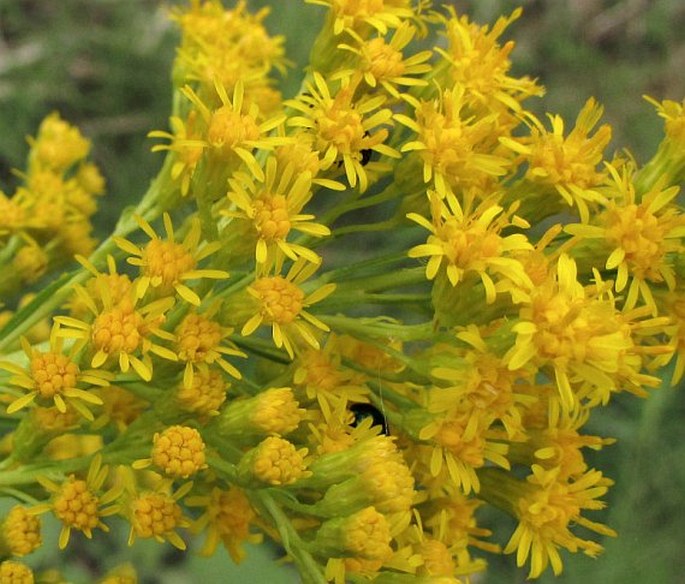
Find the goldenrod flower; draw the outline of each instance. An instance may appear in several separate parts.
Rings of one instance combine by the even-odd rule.
[[[152,377],[152,363],[149,353],[174,361],[178,358],[172,351],[151,341],[152,335],[168,340],[174,340],[174,336],[160,328],[165,318],[165,314],[174,304],[173,298],[163,298],[138,308],[139,299],[130,294],[115,304],[104,281],[97,281],[97,298],[92,297],[83,287],[76,286],[75,290],[95,318],[92,323],[66,316],[57,316],[54,320],[59,326],[54,334],[59,337],[76,339],[81,346],[87,343],[94,353],[91,362],[91,367],[98,368],[111,363],[112,358],[116,358],[120,370],[125,373],[131,368],[143,379],[149,381]]]
[[[371,26],[384,36],[390,28],[398,28],[404,19],[413,19],[415,15],[409,0],[305,0],[309,3],[321,5],[330,8],[333,21],[333,33],[336,37],[346,30],[364,30],[365,25]]]
[[[177,326],[174,331],[176,342],[176,353],[180,361],[185,363],[183,382],[184,387],[191,388],[194,382],[195,369],[206,372],[209,365],[216,363],[227,373],[237,379],[241,379],[242,375],[239,370],[226,360],[226,356],[233,356],[246,357],[246,354],[236,348],[232,343],[222,344],[226,337],[231,334],[234,330],[222,326],[214,320],[213,321],[211,311],[205,315],[189,312]]]
[[[206,415],[215,416],[226,399],[230,384],[226,382],[220,371],[215,368],[207,367],[194,372],[192,382],[188,387],[182,382],[177,386],[175,397],[176,403],[185,411],[196,414],[201,417]]]
[[[307,448],[298,449],[291,443],[284,439],[276,436],[271,436],[266,438],[256,447],[248,451],[242,458],[238,466],[239,474],[249,481],[261,486],[268,485],[274,486],[285,485],[290,485],[312,474],[307,469],[305,458],[307,454]]]
[[[268,268],[273,265],[280,265],[285,257],[295,260],[302,257],[314,263],[320,263],[320,257],[313,251],[301,245],[286,240],[291,232],[296,231],[317,237],[329,236],[331,232],[328,227],[310,221],[315,215],[300,213],[311,197],[312,179],[311,174],[305,171],[296,175],[293,165],[279,167],[276,157],[267,158],[265,178],[261,182],[246,174],[238,173],[229,179],[228,200],[238,208],[221,211],[225,216],[250,221],[256,236],[255,258],[258,265]]]
[[[252,438],[256,436],[274,435],[281,436],[291,433],[297,428],[307,412],[300,407],[290,387],[268,388],[252,398],[237,399],[228,404],[214,421],[213,426],[222,437],[231,437],[238,440]]]
[[[522,154],[528,163],[525,178],[533,184],[552,188],[570,206],[576,206],[582,222],[588,223],[591,206],[594,211],[597,203],[604,203],[604,197],[596,190],[604,181],[606,173],[596,167],[602,162],[603,153],[611,138],[611,127],[606,124],[599,127],[594,134],[590,135],[603,114],[603,107],[593,99],[589,99],[578,114],[574,128],[564,137],[564,120],[559,115],[549,116],[552,130],[548,131],[540,121],[529,112],[524,112],[531,129],[531,136],[527,139],[511,139],[504,137],[500,140],[513,150]]]
[[[0,551],[3,555],[7,554],[20,557],[31,553],[42,545],[41,528],[41,524],[40,520],[36,515],[31,513],[27,508],[20,505],[14,505],[9,511],[0,525]]]
[[[62,119],[57,112],[53,112],[42,121],[36,137],[27,139],[32,150],[29,162],[31,168],[50,168],[58,172],[62,172],[87,156],[90,150],[90,141],[84,137],[78,129]]]
[[[497,113],[501,124],[515,126],[518,122],[510,112],[521,112],[521,102],[529,96],[541,96],[545,90],[529,77],[513,77],[509,75],[512,63],[509,57],[515,44],[512,40],[500,45],[498,41],[508,26],[520,17],[522,10],[518,7],[508,16],[500,16],[492,26],[486,25],[480,26],[470,21],[467,15],[457,15],[453,6],[447,6],[448,13],[444,21],[445,33],[448,43],[447,49],[435,49],[444,56],[449,65],[448,73],[451,82],[466,89],[466,94],[475,101],[474,106],[485,110],[483,114]]]
[[[384,515],[378,512],[374,507],[370,506],[348,516],[338,517],[325,521],[316,533],[312,546],[318,556],[327,558],[332,557],[349,557],[373,560],[387,560],[392,556],[390,527]]]
[[[171,494],[166,493],[168,482],[160,482],[155,490],[142,492],[138,494],[129,501],[127,508],[127,515],[131,523],[128,544],[132,545],[137,537],[144,538],[153,538],[160,543],[167,541],[179,550],[186,550],[186,544],[175,529],[190,527],[191,522],[183,515],[183,511],[178,501],[188,493],[193,486],[193,482],[188,482]]]
[[[138,579],[136,571],[131,564],[126,563],[109,570],[105,576],[97,581],[97,584],[138,584]]]
[[[559,547],[573,551],[582,550],[585,554],[594,557],[602,551],[602,547],[594,541],[584,540],[573,534],[569,528],[574,524],[603,535],[616,536],[615,532],[604,525],[588,520],[581,515],[581,511],[602,509],[605,504],[597,499],[605,494],[613,481],[603,477],[600,471],[590,470],[574,479],[559,478],[559,469],[544,470],[540,465],[533,465],[531,474],[525,483],[497,472],[483,473],[487,483],[485,499],[490,500],[490,495],[498,496],[507,502],[502,504],[514,513],[519,523],[503,552],[510,553],[516,552],[516,564],[521,567],[530,559],[530,578],[538,577],[550,564],[555,575],[561,574],[562,564]],[[498,485],[494,486],[494,481],[501,481]]]
[[[621,292],[628,286],[624,309],[631,310],[641,298],[651,309],[653,316],[657,315],[657,308],[650,286],[657,286],[663,283],[671,290],[675,288],[676,278],[673,265],[676,255],[685,251],[682,240],[685,235],[685,217],[674,202],[679,192],[679,186],[666,187],[660,180],[647,192],[639,196],[635,193],[634,179],[634,168],[623,168],[621,172],[611,164],[606,167],[611,174],[606,207],[592,218],[590,224],[568,224],[564,230],[582,240],[600,240],[604,245],[607,255],[605,265],[606,270],[616,270],[615,292]]]
[[[197,268],[198,263],[218,250],[220,246],[219,242],[213,242],[200,246],[201,233],[200,222],[196,218],[191,221],[190,229],[182,242],[176,242],[172,223],[169,215],[165,212],[163,217],[166,234],[166,239],[161,238],[144,218],[137,215],[136,219],[141,229],[152,239],[144,248],[140,248],[126,239],[117,237],[115,241],[120,248],[131,255],[128,259],[128,263],[140,267],[141,274],[136,283],[138,297],[142,298],[150,287],[157,289],[160,295],[165,295],[174,290],[188,303],[197,306],[202,302],[197,294],[183,282],[202,278],[215,279],[228,278],[228,273],[222,270]]]
[[[34,584],[34,575],[32,569],[20,562],[12,560],[5,560],[0,563],[0,582],[11,584]]]
[[[561,405],[566,410],[574,409],[579,401],[579,390],[594,402],[607,403],[611,392],[651,381],[640,373],[644,365],[641,355],[643,351],[632,338],[632,331],[648,325],[649,321],[631,323],[632,319],[644,317],[644,311],[627,312],[624,316],[617,310],[613,298],[603,296],[607,288],[596,272],[597,286],[585,289],[577,279],[577,267],[575,261],[563,253],[558,260],[555,273],[551,273],[546,281],[532,290],[529,301],[523,302],[519,311],[519,320],[511,329],[516,335],[515,344],[505,356],[509,368],[514,371],[530,363],[556,381]],[[653,321],[654,326],[665,325],[663,321]]]
[[[286,276],[259,277],[247,290],[257,303],[257,313],[244,324],[241,330],[241,335],[248,336],[263,324],[271,325],[274,344],[279,348],[283,347],[292,358],[294,354],[293,333],[315,349],[320,347],[315,335],[317,329],[323,331],[329,330],[327,325],[304,309],[322,300],[334,291],[335,284],[325,284],[307,296],[298,285],[311,276],[318,266],[299,259],[291,267]]]
[[[264,173],[254,154],[252,149],[272,150],[275,146],[289,142],[288,138],[267,135],[274,129],[281,125],[285,120],[285,116],[275,116],[260,123],[259,107],[255,104],[248,105],[244,101],[244,84],[239,80],[234,87],[232,98],[229,98],[225,89],[218,81],[214,84],[222,105],[217,109],[211,109],[190,86],[184,87],[183,93],[194,105],[205,124],[206,128],[202,135],[202,143],[208,150],[210,155],[225,163],[229,163],[243,161],[251,173],[260,180],[264,180]]]
[[[419,101],[414,98],[409,100],[415,109],[413,117],[403,114],[395,114],[394,119],[411,129],[417,135],[401,147],[402,152],[417,152],[423,164],[423,181],[434,185],[436,191],[442,199],[456,188],[476,187],[481,190],[488,188],[495,178],[505,175],[513,165],[513,160],[508,148],[503,148],[497,143],[502,131],[492,117],[473,117],[467,109],[468,101],[464,87],[457,84],[449,89],[442,90],[436,99],[429,101]]]
[[[244,491],[237,487],[231,487],[227,490],[214,487],[208,495],[192,496],[187,498],[185,502],[190,506],[204,508],[204,512],[193,524],[192,529],[197,532],[206,531],[206,539],[199,553],[205,556],[213,555],[217,546],[221,541],[235,563],[240,563],[246,554],[243,544],[248,543],[254,544],[262,541],[262,535],[251,531],[251,527],[255,523],[256,515]]]
[[[533,248],[524,234],[511,234],[503,237],[499,233],[511,225],[521,228],[529,227],[526,221],[514,215],[510,220],[511,211],[502,215],[503,208],[493,203],[484,202],[471,213],[464,212],[454,197],[447,197],[443,201],[435,191],[429,191],[432,214],[432,222],[417,213],[410,213],[406,216],[431,232],[426,244],[416,246],[409,250],[408,255],[415,258],[430,257],[426,267],[426,277],[430,280],[435,278],[441,267],[453,287],[462,282],[468,272],[476,272],[483,284],[487,303],[493,303],[497,294],[496,284],[490,274],[497,275],[499,280],[507,280],[524,290],[530,288],[532,284],[519,261],[510,255]]]
[[[205,460],[205,445],[201,435],[196,429],[187,426],[174,425],[154,434],[151,460],[152,464],[161,469],[164,474],[172,478],[181,478],[186,479],[207,467]],[[142,468],[139,463],[133,468]]]
[[[92,538],[92,531],[96,528],[106,531],[110,530],[100,519],[119,512],[119,504],[114,502],[121,496],[122,489],[118,486],[114,486],[100,495],[100,493],[109,473],[109,467],[101,465],[102,459],[100,455],[95,455],[90,463],[86,479],[78,479],[75,475],[71,475],[60,485],[45,477],[39,477],[39,482],[53,495],[50,502],[37,505],[31,512],[37,514],[50,511],[61,521],[62,527],[59,538],[59,549],[64,549],[68,544],[72,528],[81,531],[88,539]]]
[[[358,62],[354,69],[348,69],[336,72],[335,78],[348,78],[360,72],[363,76],[364,82],[370,87],[375,88],[379,85],[393,97],[400,98],[400,93],[397,87],[418,87],[427,85],[428,81],[417,77],[430,71],[432,66],[426,62],[430,59],[433,53],[429,50],[421,51],[405,58],[402,51],[413,41],[417,29],[405,20],[394,32],[389,42],[382,37],[375,37],[367,40],[351,30],[347,32],[356,41],[354,45],[343,43],[339,44],[338,48],[350,51],[357,56]]]
[[[7,413],[13,413],[35,402],[41,405],[53,404],[62,413],[66,413],[68,405],[73,407],[81,416],[93,421],[93,415],[87,404],[100,406],[103,402],[99,396],[83,388],[85,387],[106,387],[114,377],[107,372],[91,369],[81,370],[75,358],[82,346],[76,342],[68,354],[63,353],[63,339],[58,337],[55,330],[51,336],[49,351],[43,352],[33,348],[23,336],[21,342],[23,350],[28,360],[28,367],[22,367],[14,363],[6,361],[0,362],[0,367],[13,374],[9,382],[27,392],[7,405]]]
[[[400,158],[399,152],[384,143],[390,133],[386,127],[392,125],[392,113],[390,109],[381,107],[385,100],[385,96],[365,97],[355,100],[355,84],[343,85],[333,92],[321,74],[314,72],[313,83],[307,83],[307,93],[303,93],[295,100],[288,101],[287,105],[301,112],[302,116],[293,116],[288,119],[288,125],[307,129],[314,137],[315,148],[321,153],[321,169],[326,170],[337,164],[342,164],[349,185],[354,188],[359,184],[360,191],[365,191],[368,187],[368,176],[363,164],[365,152],[373,151],[394,158]]]

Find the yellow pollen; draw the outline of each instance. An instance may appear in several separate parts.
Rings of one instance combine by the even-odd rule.
[[[293,322],[300,313],[303,307],[304,293],[294,284],[280,276],[260,278],[254,282],[253,287],[261,301],[261,313],[267,323],[274,322],[283,325]]]
[[[207,138],[212,147],[223,150],[228,155],[235,147],[248,141],[254,141],[259,139],[260,133],[259,127],[253,117],[249,115],[243,115],[227,106],[223,106],[217,110],[212,114],[207,132]]]
[[[222,332],[219,324],[204,317],[193,313],[186,316],[180,325],[176,329],[178,353],[179,358],[183,361],[196,363],[205,361],[209,353],[218,347],[222,338]]]
[[[56,497],[53,504],[54,513],[61,522],[66,526],[80,530],[88,533],[99,525],[98,501],[98,497],[89,490],[86,481],[76,479],[72,476],[61,488]]]
[[[141,332],[144,328],[145,324],[143,317],[136,311],[129,302],[120,304],[107,311],[103,312],[96,317],[92,325],[91,336],[93,344],[96,349],[108,354],[123,352],[129,354],[137,350],[143,340]]]
[[[142,538],[157,537],[161,538],[175,529],[182,520],[182,509],[170,495],[159,493],[148,493],[140,496],[133,502],[133,516],[132,523],[135,534]]]
[[[56,353],[48,352],[35,354],[31,361],[31,375],[35,384],[35,388],[41,397],[47,398],[51,398],[69,388],[74,388],[78,379],[79,369],[77,365],[64,355]]]
[[[282,195],[274,195],[260,198],[253,202],[253,207],[255,215],[254,220],[255,225],[260,237],[268,241],[280,239],[285,239],[291,228],[291,224],[288,212],[286,198]]]
[[[187,478],[206,467],[204,450],[205,445],[199,432],[193,428],[176,425],[169,427],[162,432],[155,434],[153,443],[152,458],[154,464],[163,470],[166,474],[175,478]]]
[[[178,283],[182,275],[194,269],[196,264],[192,254],[180,243],[158,239],[152,239],[145,248],[142,255],[143,269],[144,274],[154,279],[160,279],[163,285],[168,286]]]
[[[453,219],[448,219],[438,232],[438,237],[444,242],[443,246],[450,263],[463,268],[473,265],[481,260],[500,256],[501,238],[496,234],[488,231],[480,225],[473,225],[465,227]]]

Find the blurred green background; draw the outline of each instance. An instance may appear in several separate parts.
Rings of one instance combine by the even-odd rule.
[[[23,167],[27,151],[25,137],[35,132],[42,117],[56,109],[94,141],[94,157],[108,180],[108,195],[102,199],[96,227],[106,232],[123,207],[144,192],[162,158],[149,152],[148,130],[165,128],[170,105],[169,72],[178,35],[167,17],[169,4],[150,0],[0,0],[0,188],[11,194],[17,181],[11,169]],[[685,94],[685,3],[681,0],[546,0],[530,1],[481,0],[454,3],[480,23],[490,23],[522,4],[525,12],[504,37],[516,40],[515,72],[538,77],[548,90],[546,97],[530,104],[534,110],[561,113],[570,123],[590,95],[605,105],[605,118],[614,128],[614,147],[628,147],[641,162],[648,158],[660,139],[661,123],[641,95],[681,100]],[[541,582],[685,583],[685,390],[663,387],[647,401],[621,396],[592,420],[588,432],[619,438],[618,444],[604,450],[593,464],[618,482],[608,496],[609,507],[603,519],[620,532],[619,539],[606,542],[606,553],[598,559],[565,556],[565,572],[560,578],[542,577]],[[76,536],[66,555],[44,549],[35,560],[39,565],[65,567],[75,581],[89,582],[87,574],[120,561],[133,560],[142,570],[144,584],[297,582],[294,573],[274,563],[277,551],[264,547],[253,551],[247,563],[235,569],[223,551],[210,561],[181,557],[155,544],[112,547],[112,540],[125,540],[123,532],[119,538],[97,537],[92,547]],[[324,11],[299,0],[251,1],[252,6],[274,5],[267,24],[273,32],[290,31],[286,44],[289,58],[300,65],[306,61],[311,40]],[[514,568],[514,557],[490,557],[490,571],[475,579],[479,582],[524,582],[526,573]],[[300,86],[297,66],[283,82],[287,95]],[[502,522],[501,515],[484,516],[484,522]],[[499,532],[503,544],[512,530]]]

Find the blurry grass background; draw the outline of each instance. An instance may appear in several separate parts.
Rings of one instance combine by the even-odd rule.
[[[108,195],[102,199],[96,226],[103,232],[112,226],[121,209],[142,194],[159,167],[161,156],[149,153],[148,130],[165,128],[170,107],[170,68],[178,35],[167,17],[168,4],[150,0],[0,0],[0,187],[9,195],[17,184],[12,168],[23,168],[27,150],[25,137],[35,132],[42,118],[55,109],[93,140],[94,157],[108,180]],[[513,58],[516,72],[538,77],[547,88],[545,99],[529,102],[532,109],[562,114],[570,127],[587,97],[594,96],[605,105],[605,119],[614,127],[614,147],[627,147],[643,162],[654,150],[661,136],[661,123],[641,95],[681,100],[685,94],[685,3],[681,0],[544,0],[534,1],[481,0],[454,3],[480,23],[489,23],[521,4],[525,13],[504,36],[518,42]],[[608,496],[609,507],[603,519],[620,532],[620,538],[606,542],[606,553],[597,560],[565,555],[565,572],[560,578],[542,577],[541,582],[685,583],[685,393],[664,386],[647,401],[621,396],[594,418],[587,431],[620,439],[594,459],[596,466],[618,482]],[[97,538],[92,549],[76,538],[70,548],[69,578],[86,583],[92,570],[131,559],[142,569],[144,584],[220,583],[239,579],[246,583],[298,581],[294,575],[274,564],[275,551],[264,547],[236,572],[223,551],[210,561],[182,558],[155,544],[112,548],[110,539]],[[267,24],[273,32],[291,31],[286,44],[289,58],[300,66],[307,60],[310,43],[323,11],[298,0],[252,1],[251,6],[274,5]],[[489,558],[491,568],[478,582],[524,582],[525,572],[514,569],[514,557]],[[66,568],[65,555],[44,550],[36,559],[42,566]],[[284,81],[285,94],[291,95],[300,84],[297,66]],[[484,521],[503,521],[500,515],[490,514]],[[512,530],[503,530],[499,538],[503,544]]]

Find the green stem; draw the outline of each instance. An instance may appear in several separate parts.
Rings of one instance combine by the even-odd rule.
[[[260,505],[270,516],[281,537],[281,542],[288,553],[292,557],[299,569],[303,584],[325,584],[325,579],[320,566],[306,550],[304,544],[287,516],[278,505],[267,490],[261,490],[252,493]]]
[[[319,315],[320,319],[332,329],[338,332],[347,332],[353,335],[359,335],[371,337],[391,338],[406,342],[412,341],[427,340],[434,336],[433,323],[429,322],[412,325],[398,323],[380,322],[376,320],[353,319],[343,316]]]

